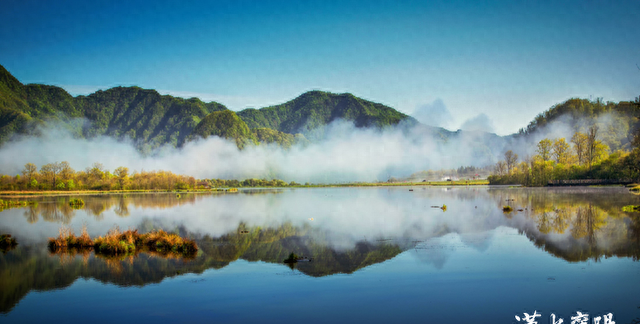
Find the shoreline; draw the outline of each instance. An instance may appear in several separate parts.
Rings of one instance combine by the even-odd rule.
[[[49,196],[97,195],[122,194],[165,193],[228,193],[230,189],[235,188],[227,188],[201,189],[173,190],[161,189],[139,190],[87,190],[65,191],[18,191],[14,190],[10,191],[0,191],[0,198],[15,198],[26,197]],[[435,187],[450,186],[485,186],[489,185],[489,180],[474,180],[470,181],[445,181],[423,182],[407,182],[385,183],[360,183],[328,184],[300,185],[288,186],[240,187],[234,189],[262,189],[307,188],[321,188],[344,187],[405,187],[420,186],[427,187],[431,186]]]

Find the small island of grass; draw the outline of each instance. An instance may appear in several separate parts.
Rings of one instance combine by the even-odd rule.
[[[37,205],[37,202],[32,200],[27,201],[9,200],[4,200],[0,199],[0,211],[5,209],[30,206],[35,205]]]
[[[85,205],[85,201],[79,198],[73,198],[69,200],[69,204],[72,208],[77,209],[83,208]]]
[[[162,254],[178,254],[186,257],[190,257],[196,254],[198,250],[196,243],[192,240],[183,238],[176,234],[168,233],[162,230],[153,231],[145,234],[141,234],[136,230],[120,231],[117,227],[108,231],[107,235],[98,237],[92,240],[84,227],[81,236],[77,236],[69,229],[62,228],[58,237],[49,239],[49,248],[51,252],[56,252],[70,249],[79,250],[94,250],[96,254],[109,255],[114,255],[131,254],[139,252],[152,252]]]

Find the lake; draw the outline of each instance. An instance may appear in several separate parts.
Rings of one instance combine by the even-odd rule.
[[[611,313],[616,323],[640,323],[640,213],[622,212],[623,205],[640,204],[640,197],[621,187],[583,188],[436,187],[350,188],[242,189],[237,193],[209,193],[98,195],[29,198],[38,204],[0,211],[0,233],[12,234],[18,241],[17,247],[0,252],[0,322],[141,322],[273,323],[287,321],[306,323],[393,323],[410,320],[421,323],[526,323],[524,315],[540,314],[537,323],[551,323],[551,313],[568,324],[579,311],[593,319]],[[194,258],[146,253],[109,258],[92,252],[54,253],[47,249],[47,238],[57,236],[62,226],[79,233],[84,225],[92,237],[106,234],[111,228],[136,229],[144,233],[159,228],[195,239],[200,250]],[[282,263],[291,252],[312,258],[312,262]],[[80,197],[86,202],[82,209],[71,209],[67,200]],[[506,204],[514,208],[509,214],[502,211]]]

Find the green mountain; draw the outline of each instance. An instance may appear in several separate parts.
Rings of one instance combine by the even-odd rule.
[[[242,110],[238,114],[247,124],[251,128],[268,128],[291,134],[301,133],[308,137],[315,137],[312,131],[337,119],[352,121],[356,127],[382,127],[399,124],[403,120],[409,125],[419,124],[416,120],[392,108],[356,97],[349,93],[337,94],[319,91],[309,91],[294,99],[283,104],[259,109],[248,109]]]
[[[306,134],[337,119],[352,121],[359,127],[383,127],[396,124],[404,120],[409,125],[418,124],[414,119],[389,107],[361,99],[349,94],[335,94],[317,91],[308,92],[293,100],[281,105],[259,109],[245,109],[236,115],[217,102],[205,103],[196,98],[184,99],[160,94],[154,90],[147,90],[136,87],[117,87],[83,96],[74,97],[59,87],[35,84],[23,85],[0,64],[0,144],[4,143],[15,133],[27,134],[37,130],[37,125],[44,125],[53,121],[60,122],[80,137],[109,136],[119,139],[130,138],[140,150],[146,152],[167,144],[178,147],[195,138],[215,135],[234,140],[239,148],[248,144],[273,143],[286,147],[299,143],[308,143],[307,138],[299,132]],[[86,118],[90,123],[78,123],[78,118]]]
[[[225,139],[231,139],[235,140],[237,146],[242,149],[248,144],[258,145],[256,137],[251,131],[245,122],[236,115],[233,111],[227,110],[215,112],[208,115],[197,124],[193,131],[192,136],[197,137],[206,138],[209,136],[218,136]]]
[[[178,146],[184,144],[196,125],[206,116],[215,111],[226,110],[224,106],[216,102],[205,103],[196,98],[184,99],[160,94],[154,90],[145,90],[138,87],[118,87],[103,91],[98,91],[88,96],[72,96],[60,87],[33,84],[23,85],[8,72],[4,67],[0,66],[0,143],[5,142],[13,133],[28,133],[33,131],[35,125],[56,121],[62,122],[81,136],[88,137],[99,135],[111,136],[119,139],[128,137],[134,141],[141,150],[148,150],[167,144]],[[89,125],[76,125],[69,122],[78,117],[90,120]]]
[[[636,102],[604,102],[599,99],[592,101],[585,99],[573,98],[554,106],[534,118],[527,127],[520,130],[516,137],[523,137],[532,136],[544,131],[555,122],[560,122],[570,127],[574,131],[586,132],[587,128],[592,125],[600,125],[599,138],[610,147],[612,151],[619,149],[629,150],[633,136],[640,128],[640,105]]]
[[[252,132],[260,143],[272,144],[276,144],[284,148],[289,148],[296,144],[301,144],[305,145],[309,144],[309,140],[303,135],[299,133],[297,134],[291,134],[285,133],[275,130],[268,128],[255,128],[251,130]]]

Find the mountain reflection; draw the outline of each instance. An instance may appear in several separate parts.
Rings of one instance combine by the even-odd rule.
[[[346,251],[336,251],[311,238],[318,233],[310,227],[296,228],[287,223],[276,229],[249,228],[241,224],[237,231],[217,238],[205,237],[196,238],[200,251],[196,258],[185,258],[175,255],[144,252],[131,255],[108,257],[94,254],[93,252],[70,250],[64,253],[52,253],[41,247],[33,247],[19,248],[0,257],[0,312],[9,312],[30,290],[46,290],[57,289],[69,286],[78,278],[92,278],[101,282],[125,286],[142,286],[184,273],[200,273],[208,269],[220,269],[239,259],[277,263],[281,263],[291,251],[314,257],[314,261],[297,264],[296,268],[307,275],[316,277],[338,273],[351,273],[361,268],[393,258],[403,251],[399,246],[380,242],[370,243],[364,242],[358,243],[354,249]],[[182,236],[191,236],[183,231]]]
[[[220,269],[239,259],[280,264],[291,253],[312,257],[314,261],[295,264],[293,268],[310,277],[320,277],[340,273],[349,274],[368,266],[386,261],[405,251],[412,250],[417,259],[440,269],[445,268],[447,260],[462,246],[484,253],[498,237],[494,234],[498,228],[512,228],[550,255],[571,262],[591,260],[598,262],[603,257],[629,257],[636,261],[640,259],[640,213],[623,213],[621,206],[637,203],[637,197],[627,194],[624,190],[596,189],[419,188],[410,193],[405,189],[351,189],[276,191],[249,191],[236,195],[170,194],[155,194],[84,196],[85,208],[78,210],[70,208],[67,202],[70,197],[40,198],[38,204],[9,211],[0,221],[0,232],[10,232],[20,241],[17,248],[0,255],[0,312],[9,312],[29,291],[56,289],[69,286],[79,278],[92,278],[101,282],[125,286],[141,286],[186,273],[200,273],[209,269]],[[143,232],[161,228],[196,240],[200,250],[195,258],[189,259],[146,253],[117,257],[98,256],[90,252],[50,254],[45,245],[46,235],[55,236],[59,225],[76,224],[88,223],[92,236],[103,235],[111,223],[136,228]],[[514,207],[512,213],[503,213],[502,208],[505,204]],[[447,203],[448,211],[429,208]]]

